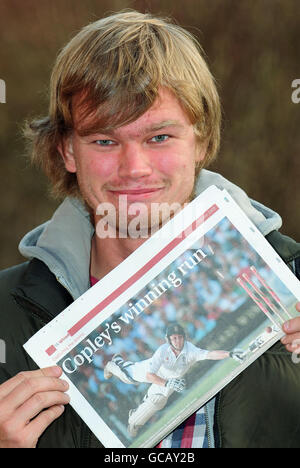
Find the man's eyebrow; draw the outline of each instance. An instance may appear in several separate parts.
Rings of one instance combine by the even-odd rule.
[[[145,132],[148,133],[148,132],[160,130],[166,127],[174,127],[183,128],[183,124],[180,122],[176,120],[166,120],[168,121],[164,121],[157,123],[155,123],[145,128]]]
[[[150,132],[161,130],[167,127],[172,127],[183,128],[183,124],[179,121],[175,120],[165,120],[167,121],[163,121],[156,123],[154,123],[142,129],[140,133],[145,133],[143,134],[152,133]],[[106,128],[99,128],[99,129],[96,133],[110,135],[114,135],[118,130],[118,128],[113,129],[109,128],[105,129]]]
[[[154,123],[140,130],[139,134],[147,134],[152,132],[161,130],[168,127],[172,127],[180,129],[184,129],[184,125],[180,121],[176,120],[167,120],[155,123]],[[87,137],[93,135],[101,134],[103,135],[114,136],[117,132],[119,128],[104,128],[98,127],[98,128],[78,130],[78,134],[83,137]]]

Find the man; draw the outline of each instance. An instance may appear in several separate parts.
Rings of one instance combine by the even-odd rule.
[[[114,375],[125,383],[129,384],[148,383],[152,384],[139,407],[129,412],[128,426],[128,430],[131,436],[135,437],[142,426],[158,411],[164,408],[169,398],[174,391],[180,393],[185,389],[185,380],[183,377],[195,363],[204,360],[222,360],[230,357],[239,362],[243,361],[241,352],[235,351],[231,352],[219,350],[211,351],[200,349],[187,340],[185,332],[181,325],[175,323],[168,326],[166,332],[166,338],[167,342],[159,347],[151,358],[138,362],[124,361],[121,355],[115,355],[112,360],[107,363],[104,370],[104,376],[107,380]]]
[[[245,211],[293,270],[299,274],[299,245],[278,233],[280,217],[258,203],[250,201],[243,191],[216,174],[201,169],[214,158],[218,149],[220,129],[220,105],[214,82],[196,42],[188,32],[170,22],[135,12],[125,12],[108,17],[87,26],[74,37],[59,54],[51,76],[49,116],[31,123],[27,132],[33,143],[32,160],[40,164],[50,179],[55,194],[66,198],[49,222],[26,235],[20,245],[20,252],[30,261],[1,273],[0,282],[1,311],[0,318],[1,337],[6,343],[7,363],[0,368],[0,447],[98,447],[102,446],[70,407],[65,393],[67,386],[59,378],[61,371],[56,367],[39,371],[22,348],[23,343],[88,289],[92,278],[101,279],[144,242],[145,238],[129,238],[119,224],[108,228],[119,232],[117,238],[94,235],[104,214],[101,208],[105,202],[113,205],[118,213],[121,195],[127,195],[128,220],[132,217],[129,206],[138,201],[150,209],[152,203],[183,204],[209,185],[214,184],[227,188]],[[261,357],[205,407],[206,415],[205,438],[184,441],[185,446],[205,446],[205,440],[222,447],[243,446],[299,446],[299,388],[300,368],[292,362],[289,351],[298,351],[291,346],[300,336],[300,319],[296,318],[285,326],[287,351],[280,343]],[[146,233],[157,230],[165,221],[163,214],[154,227],[149,216],[145,215]]]

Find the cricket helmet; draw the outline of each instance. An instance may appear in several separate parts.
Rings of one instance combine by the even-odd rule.
[[[166,330],[166,338],[170,344],[170,336],[175,335],[182,335],[184,338],[185,340],[186,336],[185,331],[183,327],[179,324],[178,323],[169,324]]]

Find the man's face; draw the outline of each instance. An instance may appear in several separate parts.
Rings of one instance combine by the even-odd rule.
[[[100,203],[111,203],[119,214],[119,198],[127,196],[128,208],[133,203],[138,202],[142,203],[148,208],[148,229],[152,221],[149,215],[153,203],[183,204],[188,202],[194,186],[195,164],[204,158],[206,152],[200,149],[195,136],[193,126],[177,99],[169,90],[162,89],[159,96],[151,108],[135,121],[111,131],[82,137],[75,130],[64,154],[65,165],[67,170],[77,174],[78,184],[82,195],[95,214]],[[75,105],[74,117],[76,128],[76,118],[78,112]]]
[[[171,335],[169,339],[172,346],[176,351],[180,351],[183,349],[184,343],[184,337],[183,335],[175,334],[173,335]]]

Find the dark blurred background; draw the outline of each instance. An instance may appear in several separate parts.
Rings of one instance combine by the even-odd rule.
[[[208,62],[217,82],[222,101],[224,115],[222,145],[218,159],[211,167],[242,187],[249,195],[279,212],[283,219],[282,232],[300,241],[299,211],[300,203],[299,188],[300,106],[291,101],[293,79],[300,79],[300,0],[142,0],[46,0],[0,0],[0,78],[6,81],[6,104],[0,104],[0,203],[1,219],[0,242],[1,249],[0,269],[22,261],[22,257],[18,254],[17,245],[23,235],[35,226],[49,219],[58,202],[50,198],[47,182],[42,174],[30,166],[25,156],[25,144],[21,131],[24,120],[47,113],[47,97],[49,76],[58,50],[84,25],[101,17],[107,13],[129,8],[170,16],[198,37],[207,55]]]

